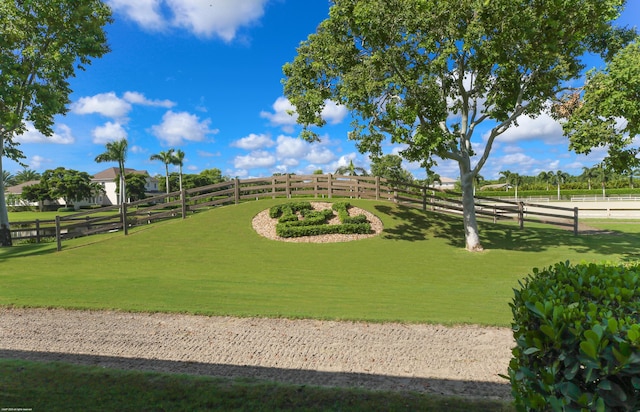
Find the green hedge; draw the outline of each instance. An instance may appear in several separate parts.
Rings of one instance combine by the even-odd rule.
[[[352,224],[330,225],[303,226],[277,225],[276,232],[278,236],[287,238],[291,237],[314,236],[328,234],[365,234],[370,233],[371,229],[369,222],[364,224]]]
[[[284,204],[278,205],[271,207],[269,213],[271,218],[279,218],[284,215],[285,216],[289,216],[293,215],[297,212],[305,210],[312,210],[311,204],[307,201],[301,202],[291,202]]]
[[[312,210],[310,202],[292,202],[285,204],[275,206],[270,209],[270,217],[279,219],[276,227],[276,234],[281,237],[289,238],[290,237],[313,236],[328,234],[365,234],[370,233],[372,227],[364,215],[360,215],[352,217],[348,214],[349,203],[344,201],[334,203],[331,209],[327,209],[320,211]],[[334,214],[333,210],[337,211],[341,222],[339,225],[328,225],[327,220],[331,218]],[[305,218],[300,221],[298,218],[297,211]]]
[[[640,409],[640,262],[631,265],[584,264],[573,266],[567,261],[542,270],[535,269],[520,285],[510,306],[514,317],[513,330],[516,343],[508,370],[517,409],[523,411],[636,411]]]

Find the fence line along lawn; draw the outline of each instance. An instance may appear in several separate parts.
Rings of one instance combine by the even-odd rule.
[[[382,219],[386,229],[381,236],[353,242],[324,244],[286,243],[262,238],[252,230],[251,220],[258,212],[287,200],[270,199],[223,207],[133,231],[129,236],[114,234],[67,241],[62,252],[55,253],[52,245],[28,245],[0,249],[0,305],[177,312],[219,315],[445,323],[471,323],[506,326],[510,324],[511,314],[508,306],[518,281],[536,267],[544,267],[559,261],[622,261],[637,258],[637,233],[609,235],[573,236],[571,232],[539,225],[521,230],[510,224],[481,223],[482,240],[487,252],[471,253],[464,250],[461,219],[397,206],[387,202],[353,200],[352,204],[370,211]]]

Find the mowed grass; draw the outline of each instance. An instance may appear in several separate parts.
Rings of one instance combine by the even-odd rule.
[[[507,402],[492,400],[466,399],[428,395],[424,394],[316,387],[303,385],[285,385],[250,379],[232,379],[125,371],[57,363],[41,363],[12,360],[0,360],[0,404],[4,408],[39,411],[240,411],[439,411],[459,412],[490,411],[514,411]]]
[[[126,311],[176,312],[218,315],[441,323],[446,324],[468,323],[504,326],[510,325],[511,315],[508,305],[520,280],[535,267],[544,267],[560,261],[617,262],[638,259],[638,231],[573,237],[572,232],[537,224],[520,231],[514,224],[480,223],[482,242],[487,251],[469,254],[464,248],[461,218],[395,206],[387,202],[352,200],[352,204],[370,211],[382,219],[386,230],[381,236],[353,242],[324,244],[286,243],[262,238],[252,229],[251,220],[259,212],[286,199],[255,201],[194,214],[189,217],[152,225],[133,231],[126,237],[119,233],[64,242],[63,252],[55,252],[55,244],[27,245],[0,249],[0,305],[26,307],[59,307],[81,309],[110,309]]]

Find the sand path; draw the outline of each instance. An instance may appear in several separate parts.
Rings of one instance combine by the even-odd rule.
[[[213,317],[169,314],[128,313],[104,311],[75,311],[56,309],[28,309],[0,308],[0,357],[87,364],[124,369],[146,370],[231,377],[248,377],[295,384],[356,387],[385,390],[406,390],[451,395],[509,399],[510,393],[509,382],[497,375],[506,373],[514,343],[510,329],[473,326],[446,327],[437,325],[388,323],[380,324],[307,320]]]

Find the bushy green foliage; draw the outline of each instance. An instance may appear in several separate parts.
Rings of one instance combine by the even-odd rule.
[[[313,210],[309,202],[292,202],[286,204],[278,205],[271,208],[269,213],[272,218],[278,218],[278,223],[276,226],[276,234],[281,237],[290,237],[313,236],[328,234],[365,234],[370,232],[371,228],[370,224],[364,215],[360,215],[352,217],[348,215],[348,209],[351,205],[347,202],[337,202],[332,205],[332,209],[327,209],[319,211]],[[326,221],[333,216],[333,210],[337,211],[341,222],[341,225],[328,225]],[[305,219],[298,219],[298,211]]]
[[[329,225],[301,226],[280,225],[279,223],[276,229],[278,236],[283,237],[290,237],[313,236],[328,234],[365,234],[371,232],[370,223],[358,224],[351,224]]]
[[[292,202],[278,205],[271,207],[269,213],[271,218],[279,218],[284,215],[293,215],[297,212],[305,210],[312,210],[311,202],[305,201],[300,202]]]
[[[536,269],[525,279],[510,305],[514,316],[513,330],[516,343],[508,370],[518,410],[589,411],[635,411],[640,409],[640,264],[627,265],[585,264],[573,266],[567,261],[542,270]]]

